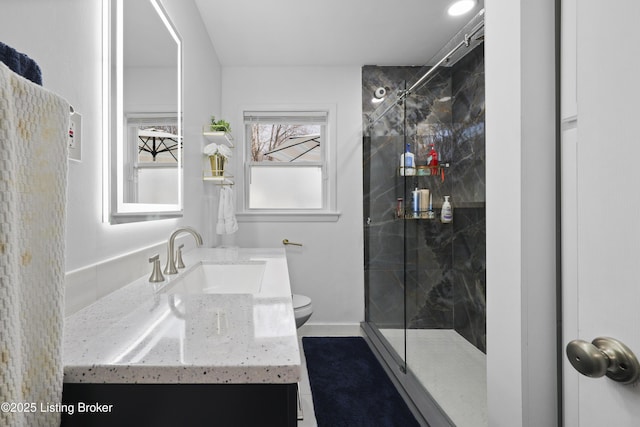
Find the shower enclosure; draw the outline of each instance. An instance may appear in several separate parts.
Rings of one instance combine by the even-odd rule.
[[[366,313],[363,328],[377,351],[409,397],[431,426],[487,426],[486,398],[485,263],[485,189],[483,16],[481,12],[424,67],[384,66],[363,66],[364,193],[365,235],[365,281]],[[446,195],[454,208],[452,222],[441,222],[441,210]],[[401,167],[401,155],[408,150],[414,155],[415,167]]]

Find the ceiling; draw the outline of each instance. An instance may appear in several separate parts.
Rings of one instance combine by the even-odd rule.
[[[177,45],[162,20],[149,1],[133,0],[123,2],[124,67],[176,67],[177,55]]]
[[[447,43],[483,6],[484,0],[479,0],[476,8],[467,14],[459,17],[449,17],[446,10],[453,0],[324,0],[320,1],[294,0],[195,0],[222,66],[308,66],[373,65],[423,65]]]

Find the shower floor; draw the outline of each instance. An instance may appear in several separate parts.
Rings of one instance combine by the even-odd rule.
[[[407,334],[407,349],[406,360],[407,366],[451,419],[457,427],[477,427],[488,426],[486,391],[486,355],[471,344],[454,330],[408,329]],[[383,335],[399,355],[404,354],[404,329],[379,329]]]

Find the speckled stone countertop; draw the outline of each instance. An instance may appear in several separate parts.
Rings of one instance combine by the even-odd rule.
[[[300,380],[300,357],[285,253],[283,249],[208,249],[198,248],[184,255],[187,268],[158,286],[149,283],[146,275],[65,319],[63,356],[64,364],[64,383],[293,383]],[[224,264],[266,262],[260,291],[256,294],[212,294],[172,293],[168,290],[201,261],[209,263]]]

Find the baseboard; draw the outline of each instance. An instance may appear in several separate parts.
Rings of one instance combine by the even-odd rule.
[[[359,323],[314,323],[308,322],[299,329],[297,333],[301,336],[364,336],[364,334]]]

